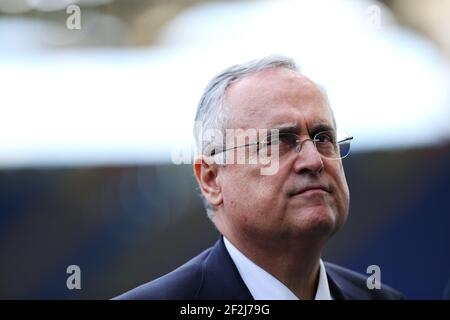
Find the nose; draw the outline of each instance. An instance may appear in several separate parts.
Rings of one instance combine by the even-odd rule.
[[[323,169],[324,165],[323,160],[319,152],[318,152],[312,139],[308,139],[303,141],[299,145],[297,149],[296,159],[294,164],[294,168],[295,172],[299,174],[306,173],[312,173],[316,175],[320,173]]]

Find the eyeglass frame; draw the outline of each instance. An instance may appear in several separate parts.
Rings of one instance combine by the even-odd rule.
[[[303,145],[306,141],[312,141],[316,150],[321,156],[331,160],[339,160],[347,157],[350,152],[350,150],[346,155],[342,157],[332,158],[326,156],[321,153],[317,148],[316,142],[319,141],[315,138],[319,135],[329,132],[335,133],[336,138],[338,131],[330,130],[325,130],[317,133],[312,138],[308,138],[303,140],[301,140],[299,135],[295,133],[287,132],[277,133],[278,137],[281,135],[291,135],[300,138],[296,140],[296,147],[292,149],[296,151],[297,153],[301,152]],[[270,134],[266,139],[266,141],[259,141],[238,146],[236,146],[217,151],[214,148],[209,155],[212,157],[225,152],[236,149],[244,147],[254,146],[258,146],[262,144],[268,145],[267,141],[271,136]],[[342,143],[353,140],[355,138],[352,136],[347,136],[343,139],[335,142],[336,146],[339,147]]]

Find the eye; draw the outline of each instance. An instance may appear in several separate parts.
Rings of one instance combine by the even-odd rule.
[[[261,142],[263,144],[269,146],[279,145],[279,144],[291,146],[296,145],[298,138],[295,134],[285,133],[281,133],[278,135],[269,136],[268,138]]]
[[[323,132],[316,134],[315,139],[315,141],[318,143],[326,144],[327,143],[333,143],[333,145],[335,141],[334,134],[331,132]]]
[[[280,143],[290,147],[295,147],[297,144],[298,140],[298,136],[294,134],[287,133],[283,133],[279,135]]]

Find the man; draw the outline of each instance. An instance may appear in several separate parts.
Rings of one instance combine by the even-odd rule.
[[[300,72],[291,59],[271,56],[227,69],[212,80],[206,88],[197,110],[196,142],[201,152],[194,164],[194,172],[207,208],[208,215],[222,236],[216,244],[171,273],[121,295],[119,299],[383,299],[401,299],[401,294],[383,284],[380,289],[369,289],[366,277],[341,267],[321,261],[321,252],[327,241],[346,221],[349,207],[349,194],[341,159],[348,154],[351,137],[339,136],[333,114],[324,91]],[[246,134],[242,140],[239,135],[253,130],[264,132],[256,135]],[[223,134],[204,134],[213,130]],[[262,160],[264,155],[270,158],[270,163]],[[276,168],[264,173],[268,167]]]

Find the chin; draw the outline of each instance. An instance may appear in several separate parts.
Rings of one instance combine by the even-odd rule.
[[[328,207],[319,206],[317,207],[305,208],[300,210],[296,215],[295,223],[297,228],[301,235],[322,236],[331,236],[339,229],[342,224],[339,221],[336,211]]]

